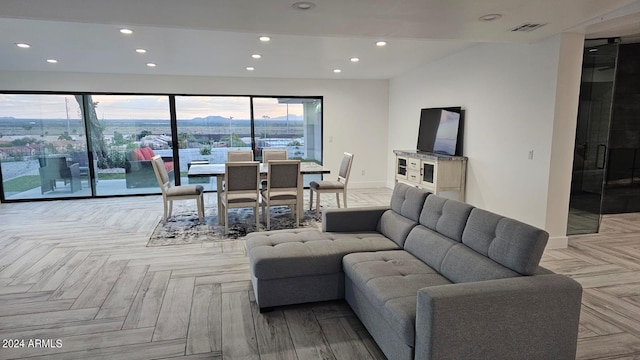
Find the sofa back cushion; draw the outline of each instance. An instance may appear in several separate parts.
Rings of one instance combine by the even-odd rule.
[[[378,223],[377,231],[395,242],[398,246],[403,247],[406,239],[411,230],[418,224],[416,222],[399,214],[392,210],[387,210],[382,215]]]
[[[394,189],[391,200],[390,208],[397,213],[416,222],[418,222],[425,200],[430,193],[423,189],[413,187],[403,183],[397,183]]]
[[[402,247],[411,229],[416,226],[425,200],[430,193],[425,190],[421,189],[402,183],[396,183],[392,196],[390,206],[390,210],[387,210],[381,217],[378,223],[377,230],[388,238],[392,240]]]
[[[405,250],[417,257],[434,269],[441,272],[441,267],[445,257],[454,245],[461,243],[463,231],[472,208],[472,206],[467,204],[435,195],[429,195],[425,201],[419,219],[420,226],[415,227],[408,236],[404,246]]]
[[[419,223],[427,228],[437,232],[449,238],[458,242],[462,242],[462,235],[470,213],[473,208],[472,206],[458,201],[447,199],[443,197],[435,195],[431,195],[425,200],[419,219]]]
[[[418,225],[412,229],[407,238],[404,245],[404,249],[421,260],[435,270],[441,273],[441,268],[442,262],[447,254],[453,246],[459,243],[422,225]]]
[[[404,249],[424,262],[452,282],[457,283],[490,280],[519,276],[519,274],[485,256],[480,254],[461,243],[445,236],[422,225],[418,225],[410,231],[405,244]]]
[[[548,233],[541,229],[480,209],[474,208],[470,214],[462,236],[462,242],[472,250],[506,267],[523,275],[532,275],[537,268],[548,239]]]
[[[436,195],[429,195],[426,200],[419,221],[420,225],[413,228],[408,235],[403,248],[455,283],[489,280],[534,274],[549,236],[545,231],[520,222],[491,213],[454,200],[450,200]]]
[[[485,256],[480,254],[463,244],[458,243],[450,248],[442,261],[440,269],[440,273],[453,283],[461,283],[491,280],[521,276],[520,274],[504,266]]]

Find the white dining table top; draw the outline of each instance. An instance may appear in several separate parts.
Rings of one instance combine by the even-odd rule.
[[[188,171],[188,177],[197,177],[220,176],[224,175],[225,171],[225,164],[192,164]],[[311,162],[301,162],[300,173],[304,175],[315,174],[326,174],[330,173],[330,170],[317,163]],[[260,172],[266,175],[268,166],[260,162]]]

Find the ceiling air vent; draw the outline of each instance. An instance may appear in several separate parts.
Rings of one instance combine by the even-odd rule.
[[[513,32],[530,32],[540,28],[548,24],[545,23],[527,23],[520,25],[510,30]]]

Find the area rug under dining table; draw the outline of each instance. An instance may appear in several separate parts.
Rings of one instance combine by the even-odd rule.
[[[147,247],[192,244],[221,241],[241,238],[251,232],[257,231],[252,208],[235,209],[229,212],[229,234],[225,236],[224,225],[218,225],[218,216],[215,210],[208,209],[202,225],[199,223],[196,209],[180,207],[174,204],[173,215],[164,225],[160,219],[148,242]],[[292,216],[289,207],[271,207],[271,230],[288,229],[295,228],[295,220]],[[306,210],[300,221],[299,227],[312,228],[321,228],[321,217],[314,211]],[[260,217],[259,231],[265,231],[266,227]]]

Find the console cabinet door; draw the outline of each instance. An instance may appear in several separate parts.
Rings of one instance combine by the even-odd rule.
[[[427,161],[421,161],[421,174],[420,185],[426,189],[435,193],[437,193],[436,189],[438,178],[438,167],[435,162]]]

